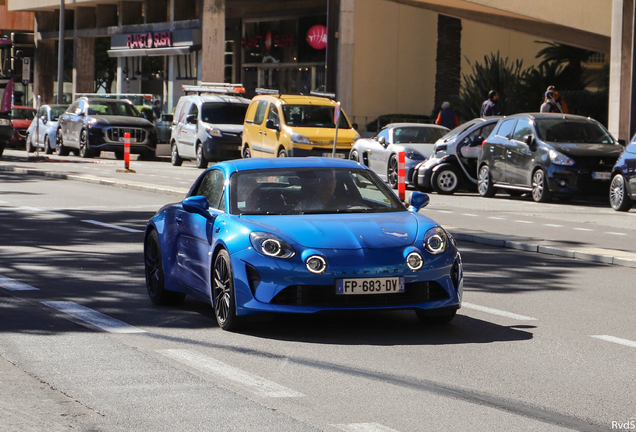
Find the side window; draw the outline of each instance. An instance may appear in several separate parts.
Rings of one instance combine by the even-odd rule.
[[[191,103],[189,101],[185,101],[182,106],[181,111],[178,118],[178,122],[182,124],[185,122],[185,118],[187,115],[189,111]]]
[[[189,113],[189,115],[194,115],[197,120],[199,111],[198,107],[196,103],[193,103],[191,106]]]
[[[181,115],[183,108],[185,104],[185,99],[181,98],[178,103],[174,113],[174,120],[180,121],[179,120],[181,119]]]
[[[223,174],[220,170],[217,169],[209,171],[202,180],[197,189],[195,195],[200,195],[205,196],[208,200],[210,208],[220,209],[223,210],[225,201],[223,196],[225,179]]]
[[[78,104],[79,109],[81,112],[85,112],[86,105],[85,101],[79,101],[79,106]]]
[[[263,120],[264,119],[267,105],[267,101],[259,101],[258,103],[253,121],[253,123],[258,125],[262,124]]]
[[[533,133],[532,127],[527,119],[519,119],[515,128],[514,134],[512,139],[518,141],[523,141],[524,136],[529,135]]]
[[[496,134],[499,137],[505,138],[509,138],[511,135],[517,120],[518,119],[509,119],[502,122]]]
[[[69,113],[75,113],[76,110],[79,106],[79,101],[77,101],[70,106],[67,111]]]
[[[272,120],[273,121],[275,126],[280,127],[279,113],[277,108],[273,102],[270,106],[268,114],[268,120]]]
[[[487,138],[491,133],[495,127],[497,123],[495,122],[483,127],[480,134],[482,137]]]

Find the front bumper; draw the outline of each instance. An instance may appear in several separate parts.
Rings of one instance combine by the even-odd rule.
[[[301,148],[294,146],[288,153],[288,157],[305,157],[309,156],[324,157],[331,157],[333,151],[333,147],[328,147],[320,148],[316,147],[308,148]],[[337,147],[335,152],[337,158],[347,159],[351,148],[349,147]]]
[[[418,248],[407,247],[378,250],[367,249],[351,250],[306,250],[291,259],[286,260],[264,257],[250,248],[236,253],[231,256],[234,275],[237,310],[238,316],[263,312],[310,313],[329,310],[393,309],[419,309],[460,308],[463,289],[463,272],[460,254],[454,246],[444,253],[435,257],[419,249],[426,262],[420,271],[411,271],[406,265],[406,255]],[[341,279],[404,276],[405,291],[400,293],[347,295],[336,294],[336,280]],[[325,257],[329,267],[324,274],[316,275],[308,272],[303,260],[314,253]]]
[[[240,135],[230,136],[224,133],[222,137],[208,137],[203,143],[203,151],[205,158],[209,161],[219,161],[223,160],[236,159],[241,157],[241,139]]]
[[[108,128],[92,127],[88,129],[88,138],[90,147],[95,150],[104,151],[124,151],[124,141],[119,141],[119,137],[108,131]],[[137,134],[138,138],[131,139],[130,148],[130,153],[138,154],[149,151],[155,152],[156,146],[156,136],[154,130],[143,130],[146,134],[144,135]],[[113,129],[122,129],[120,128],[110,128]]]
[[[608,193],[610,185],[610,179],[603,180],[593,178],[593,173],[611,173],[612,166],[608,165],[597,169],[584,169],[575,167],[569,167],[553,165],[547,169],[548,179],[548,183],[550,191],[555,193],[572,194],[603,195]]]

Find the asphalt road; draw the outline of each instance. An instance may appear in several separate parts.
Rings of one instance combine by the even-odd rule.
[[[356,314],[326,314],[308,317],[263,316],[252,319],[243,333],[227,333],[216,327],[211,306],[188,298],[181,307],[155,308],[145,294],[142,254],[142,231],[148,218],[162,205],[179,199],[173,196],[0,171],[0,430],[161,431],[419,431],[478,430],[607,431],[636,418],[634,410],[636,350],[634,269],[460,242],[466,273],[464,307],[450,326],[426,327],[409,311]],[[491,202],[512,207],[505,214],[535,205],[529,201],[486,200],[475,197],[443,197],[446,207],[436,208],[437,195],[432,195],[431,216],[458,225],[463,212],[491,212]],[[477,227],[485,218],[464,216]]]

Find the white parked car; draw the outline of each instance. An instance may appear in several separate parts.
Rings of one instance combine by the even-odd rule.
[[[51,154],[55,149],[58,124],[58,119],[67,109],[68,105],[42,105],[38,111],[36,117],[27,130],[26,137],[26,148],[28,152],[33,152],[37,149],[44,149],[46,154]]]

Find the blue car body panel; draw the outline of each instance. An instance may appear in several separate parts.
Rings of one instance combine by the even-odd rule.
[[[225,199],[225,211],[210,209],[210,218],[186,212],[180,202],[164,206],[147,224],[146,234],[156,229],[160,242],[166,289],[186,293],[206,301],[211,299],[212,269],[215,256],[222,247],[229,252],[233,273],[237,315],[267,312],[313,313],[324,310],[413,308],[428,309],[460,307],[463,287],[463,275],[461,257],[452,237],[448,249],[439,255],[429,254],[424,247],[424,236],[429,229],[440,226],[426,216],[410,211],[378,213],[263,215],[246,215],[230,214],[230,199]],[[352,160],[311,158],[248,159],[220,162],[201,174],[187,196],[192,195],[205,173],[213,169],[221,169],[225,176],[225,198],[232,195],[230,177],[236,172],[255,169],[344,167],[370,170]],[[403,276],[407,291],[415,294],[402,301],[402,294],[346,295],[336,296],[336,279],[378,277]],[[296,253],[292,258],[284,259],[265,256],[255,250],[250,241],[250,233],[255,231],[272,233],[290,244]],[[322,274],[312,274],[306,269],[305,260],[316,253],[328,262],[328,270]],[[416,250],[424,259],[423,268],[412,272],[406,265],[406,257]]]

